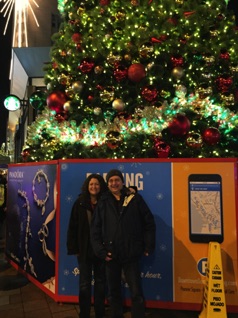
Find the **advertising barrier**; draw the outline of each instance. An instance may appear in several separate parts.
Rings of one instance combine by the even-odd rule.
[[[108,171],[114,168],[119,169],[123,174],[126,186],[135,185],[153,213],[156,224],[156,249],[153,255],[141,258],[141,275],[147,307],[202,310],[204,290],[206,283],[206,272],[209,243],[214,241],[220,244],[223,265],[224,291],[227,308],[232,312],[238,312],[237,216],[237,159],[179,159],[169,160],[143,159],[91,160],[61,160],[48,163],[9,165],[9,173],[7,247],[6,253],[12,264],[21,268],[31,280],[53,297],[56,301],[69,302],[77,302],[79,271],[76,257],[67,255],[66,243],[68,223],[73,204],[81,191],[81,187],[86,177],[92,173],[98,173],[105,178]],[[130,304],[130,296],[128,288],[125,282],[123,286],[125,302]]]

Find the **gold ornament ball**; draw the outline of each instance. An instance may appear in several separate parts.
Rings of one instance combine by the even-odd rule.
[[[130,54],[126,54],[125,53],[124,58],[126,61],[131,61],[132,58]]]
[[[97,116],[98,116],[102,113],[102,109],[99,107],[95,107],[93,111],[93,113]]]
[[[175,93],[177,97],[183,97],[187,94],[187,90],[186,86],[182,85],[178,85],[175,90]]]
[[[64,103],[63,108],[65,111],[70,111],[71,107],[71,101],[68,101]]]
[[[74,93],[81,93],[82,89],[83,89],[83,85],[81,81],[77,81],[72,84],[72,89]]]
[[[103,67],[98,65],[98,67],[97,65],[94,69],[94,73],[98,75],[102,74],[103,72]]]
[[[176,3],[179,5],[183,5],[183,0],[175,0],[175,4]]]
[[[68,97],[72,99],[73,98],[75,94],[73,90],[72,91],[72,87],[70,87],[64,91],[66,92],[66,93]]]
[[[203,140],[201,135],[198,133],[194,132],[190,132],[187,137],[186,142],[187,146],[189,146],[191,148],[196,149],[201,148],[203,144]]]
[[[151,70],[155,65],[154,62],[150,62],[152,63],[148,63],[147,66],[147,70]]]
[[[138,6],[139,4],[138,0],[131,0],[131,4],[134,6]]]
[[[231,67],[230,65],[230,70],[234,73],[238,73],[238,65],[232,65]]]
[[[124,110],[125,106],[125,104],[122,99],[115,99],[112,104],[113,109],[120,112],[120,111]]]
[[[107,102],[108,103],[112,101],[113,101],[114,97],[114,92],[115,91],[111,90],[110,91],[106,89],[101,92],[100,93],[100,97],[103,102]]]
[[[53,84],[50,82],[49,82],[46,87],[48,91],[51,91],[53,88]]]
[[[215,61],[215,56],[210,55],[207,55],[203,56],[203,58],[208,65],[213,64]]]
[[[145,43],[142,45],[141,46],[139,49],[139,51],[140,57],[145,58],[151,57],[152,53],[154,52],[154,48],[152,43],[148,42],[146,43]]]
[[[116,54],[115,54],[111,52],[108,56],[107,58],[107,62],[111,65],[115,65],[114,64],[119,62],[123,59],[122,58],[120,55]]]
[[[224,93],[220,95],[222,101],[224,102],[225,106],[230,106],[234,105],[235,101],[235,97],[234,94],[228,93]]]
[[[121,142],[121,136],[119,132],[117,131],[109,131],[106,135],[106,141],[107,145],[110,149],[114,149],[118,148]]]
[[[69,85],[69,83],[70,77],[64,74],[61,74],[58,78],[59,83],[63,85]]]
[[[195,93],[199,95],[199,98],[203,99],[209,96],[213,93],[212,87],[206,86],[208,87],[198,87],[195,91]]]
[[[172,72],[172,76],[176,79],[181,79],[183,77],[184,73],[184,69],[182,67],[178,66],[174,68],[173,68]]]

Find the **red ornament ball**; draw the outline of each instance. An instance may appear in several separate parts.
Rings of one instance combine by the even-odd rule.
[[[126,112],[120,112],[116,114],[115,118],[118,118],[120,120],[128,121],[132,118],[131,115]]]
[[[141,81],[146,75],[145,66],[140,63],[134,63],[136,64],[132,64],[128,69],[128,78],[133,82],[137,83]]]
[[[170,58],[172,59],[171,60],[173,67],[181,66],[182,67],[184,63],[184,60],[182,56],[174,56]]]
[[[110,0],[100,0],[99,4],[102,6],[106,6],[110,4]]]
[[[83,59],[78,67],[81,71],[82,73],[87,74],[85,73],[90,73],[93,69],[95,66],[95,64],[93,60],[89,59],[85,58],[87,59]]]
[[[215,81],[217,87],[220,92],[224,93],[229,91],[233,83],[233,78],[231,76],[227,75],[222,75],[224,76],[219,76]]]
[[[218,143],[220,139],[220,133],[218,129],[214,127],[210,127],[206,129],[205,130],[203,133],[202,137],[204,142],[209,145],[214,145]]]
[[[147,86],[142,89],[141,94],[143,98],[144,99],[149,102],[151,102],[155,101],[158,95],[158,92],[156,88],[152,86]]]
[[[64,122],[63,121],[67,120],[68,117],[67,112],[63,111],[64,112],[60,112],[55,115],[55,119],[59,122],[58,123]]]
[[[191,124],[189,120],[186,116],[181,114],[177,114],[176,116],[169,125],[168,127],[171,134],[177,136],[183,136],[187,134],[190,128]]]
[[[116,80],[119,82],[127,78],[128,72],[127,68],[123,66],[118,65],[114,70],[114,73],[113,73]]]
[[[158,158],[168,158],[170,151],[170,146],[164,141],[159,137],[156,137],[154,140],[154,151],[155,151]]]
[[[106,141],[108,148],[113,149],[114,149],[118,148],[121,142],[121,137],[119,132],[117,131],[109,131],[106,135],[106,137],[107,141]]]
[[[82,35],[79,33],[74,33],[72,36],[72,41],[77,44],[78,42],[79,44],[82,40]]]
[[[63,106],[67,100],[67,97],[64,92],[59,91],[55,91],[55,92],[50,93],[47,98],[46,103],[47,101],[47,106],[52,110],[56,111],[56,113],[63,111]]]
[[[31,153],[30,154],[31,149],[29,148],[27,148],[23,150],[21,154],[22,158],[23,161],[26,162],[27,162],[29,157],[30,157]]]

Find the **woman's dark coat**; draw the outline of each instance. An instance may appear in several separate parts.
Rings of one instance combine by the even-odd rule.
[[[69,222],[67,236],[67,249],[68,255],[77,255],[82,262],[93,257],[93,252],[90,240],[90,226],[91,220],[93,213],[93,209],[90,203],[86,199],[84,195],[80,195],[73,205]]]

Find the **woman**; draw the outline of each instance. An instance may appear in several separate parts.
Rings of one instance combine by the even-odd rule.
[[[80,273],[79,286],[79,298],[80,318],[90,318],[92,272],[93,270],[94,286],[94,302],[95,318],[103,318],[105,313],[105,308],[104,304],[105,298],[105,263],[94,255],[90,241],[90,226],[95,207],[102,192],[104,192],[107,188],[106,184],[102,176],[95,174],[91,174],[84,182],[81,193],[75,202],[72,209],[67,234],[67,245],[68,255],[77,255]]]

